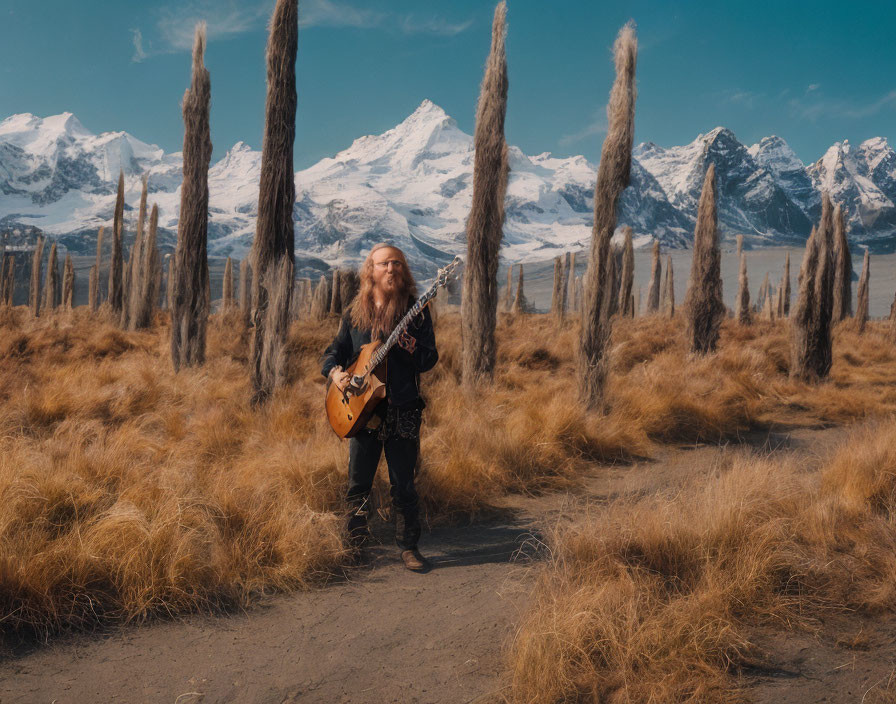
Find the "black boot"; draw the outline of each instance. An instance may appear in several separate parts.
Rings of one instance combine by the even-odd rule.
[[[421,533],[421,526],[416,506],[401,510],[396,508],[395,513],[396,519],[395,532],[396,544],[403,550],[412,550],[416,549]]]

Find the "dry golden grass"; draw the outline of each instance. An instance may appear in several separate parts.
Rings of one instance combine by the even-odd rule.
[[[554,553],[538,582],[530,610],[511,648],[511,700],[529,703],[571,701],[644,702],[721,702],[741,700],[733,676],[741,665],[755,663],[760,656],[748,639],[747,626],[770,622],[786,626],[805,624],[825,609],[873,612],[896,607],[896,450],[896,420],[873,422],[853,433],[816,473],[790,460],[758,459],[739,451],[729,452],[715,474],[701,486],[636,502],[619,502],[556,531],[548,539]]]
[[[126,332],[81,308],[31,320],[25,308],[0,310],[0,629],[45,633],[112,620],[141,620],[150,616],[248,603],[260,591],[298,588],[338,572],[346,557],[341,512],[348,444],[337,440],[323,416],[323,379],[319,373],[319,356],[335,332],[336,320],[296,322],[289,335],[288,383],[263,410],[252,410],[248,370],[248,332],[237,310],[210,319],[206,365],[174,375],[168,354],[167,314],[159,313],[149,330]],[[419,485],[429,523],[492,513],[505,493],[542,491],[570,485],[585,466],[650,454],[655,443],[731,437],[744,430],[779,423],[843,422],[896,408],[896,351],[872,327],[862,337],[839,330],[832,383],[816,389],[787,380],[788,346],[783,326],[724,327],[720,353],[702,359],[687,356],[679,322],[656,318],[619,321],[612,342],[611,400],[614,410],[605,418],[581,412],[575,403],[575,325],[571,320],[560,327],[548,316],[503,316],[499,326],[499,365],[494,386],[468,394],[460,388],[459,320],[456,312],[442,312],[436,325],[441,362],[423,378],[428,404],[422,441],[423,459]],[[381,479],[377,489],[381,505],[387,505],[388,489]]]

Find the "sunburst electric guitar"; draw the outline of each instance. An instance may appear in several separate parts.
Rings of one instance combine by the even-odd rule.
[[[438,289],[447,283],[461,262],[461,257],[455,257],[453,261],[439,271],[434,283],[414,304],[384,342],[374,341],[362,346],[357,358],[346,370],[350,376],[349,384],[341,391],[334,382],[329,384],[326,400],[326,410],[329,421],[336,434],[343,438],[352,437],[365,427],[376,406],[386,396],[386,360],[388,353],[411,322],[435,296]]]

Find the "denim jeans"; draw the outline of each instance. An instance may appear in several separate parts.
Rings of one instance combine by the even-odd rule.
[[[391,486],[390,493],[393,507],[396,514],[396,543],[403,549],[416,549],[421,531],[419,519],[418,497],[414,484],[419,447],[420,408],[416,406],[407,410],[390,408],[381,416],[390,420],[383,428],[373,430],[363,429],[349,442],[348,488],[346,498],[349,506],[359,507],[370,494],[380,457],[385,452]],[[407,414],[415,420],[413,429],[406,423],[395,422],[396,411],[398,420],[403,420],[402,415]]]

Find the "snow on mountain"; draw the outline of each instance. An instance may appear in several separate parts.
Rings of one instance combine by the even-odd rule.
[[[634,156],[656,179],[667,195],[671,204],[688,218],[692,233],[705,174],[710,162],[715,165],[719,219],[722,235],[729,237],[739,233],[754,244],[763,244],[804,239],[811,225],[807,216],[794,197],[736,138],[729,129],[717,127],[686,145],[664,149],[652,143],[638,145],[634,150]]]
[[[709,162],[716,167],[721,232],[726,239],[743,233],[754,245],[804,240],[819,212],[819,188],[828,188],[849,213],[851,236],[876,241],[896,236],[896,154],[882,138],[868,140],[855,150],[846,142],[836,144],[817,162],[806,169],[783,140],[772,135],[747,148],[728,130],[720,126],[686,145],[664,148],[648,142],[634,148],[630,184],[621,197],[618,224],[633,226],[637,245],[647,245],[655,236],[668,247],[684,247],[691,241],[703,178]],[[422,274],[429,275],[446,259],[465,250],[465,224],[472,198],[473,141],[442,108],[425,99],[411,115],[387,132],[357,138],[348,148],[295,174],[296,257],[305,274],[341,263],[356,263],[373,242],[388,239],[402,247]],[[70,113],[43,118],[28,114],[13,115],[0,123],[0,227],[38,227],[74,251],[91,252],[99,226],[110,226],[119,169],[125,174],[127,231],[133,232],[142,174],[149,173],[150,202],[159,205],[161,243],[170,247],[176,238],[183,156],[140,141],[123,131],[93,135]],[[502,257],[513,262],[543,260],[563,250],[586,248],[590,238],[596,165],[582,156],[559,158],[547,153],[529,156],[511,145]],[[261,154],[240,141],[209,169],[209,253],[244,257],[254,236]]]
[[[808,173],[816,189],[829,191],[834,202],[845,205],[848,225],[853,236],[859,235],[867,239],[872,239],[896,235],[896,155],[883,138],[866,140],[856,149],[846,140],[833,144],[822,157],[808,168]]]

